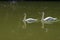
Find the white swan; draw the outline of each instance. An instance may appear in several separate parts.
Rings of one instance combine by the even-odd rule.
[[[44,12],[42,12],[42,19],[41,17],[42,28],[44,28],[44,24],[51,24],[55,22],[57,22],[57,18],[49,17],[44,18]]]
[[[24,21],[28,23],[33,23],[37,21],[39,19],[30,18],[26,19],[26,14],[25,12],[23,21]]]
[[[29,18],[25,20],[27,23],[33,23],[37,21],[37,19]]]
[[[26,19],[26,13],[24,13],[24,17],[23,21],[26,28],[26,23],[33,23],[37,21],[38,21],[38,19],[30,18]]]

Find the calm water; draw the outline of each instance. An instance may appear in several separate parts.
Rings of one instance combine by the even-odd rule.
[[[40,12],[44,11],[45,13],[45,17],[49,16],[56,17],[59,19],[60,19],[60,2],[15,2],[17,3],[13,2],[15,3],[9,2],[0,2],[0,40],[60,40],[60,22],[57,22],[53,24],[48,24],[50,25],[45,24],[45,28],[49,29],[48,30],[46,33],[45,29],[42,29],[41,26],[42,26],[41,22],[39,22],[28,24],[28,22],[26,28],[23,28],[24,24],[22,21],[24,16],[24,12],[25,13],[27,14],[27,18],[32,17],[37,19],[41,19],[42,14]],[[39,15],[39,13],[40,13],[40,14]]]

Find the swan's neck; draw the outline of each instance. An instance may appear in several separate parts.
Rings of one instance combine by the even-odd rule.
[[[24,13],[24,20],[26,20],[26,13]]]
[[[44,12],[42,12],[42,19],[40,20],[44,20]]]

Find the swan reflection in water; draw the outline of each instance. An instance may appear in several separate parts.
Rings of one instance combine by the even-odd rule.
[[[24,19],[23,20],[24,26],[22,27],[26,28],[26,23],[33,23],[38,21],[38,19],[31,18],[27,18],[26,20],[26,13],[24,13]]]

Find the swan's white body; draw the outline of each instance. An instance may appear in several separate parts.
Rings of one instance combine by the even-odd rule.
[[[33,18],[29,18],[24,20],[28,23],[33,23],[37,21],[38,20]]]
[[[49,17],[47,17],[43,19],[44,23],[46,24],[50,24],[54,22],[56,22],[57,18]]]
[[[49,17],[47,17],[43,20],[48,21],[53,21],[57,19],[58,18]]]

